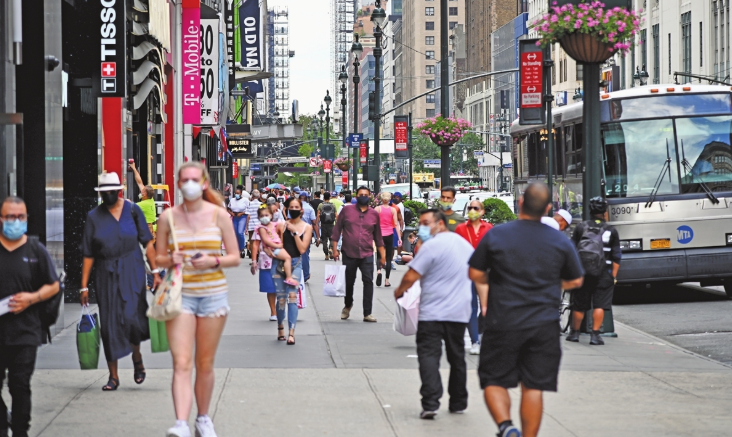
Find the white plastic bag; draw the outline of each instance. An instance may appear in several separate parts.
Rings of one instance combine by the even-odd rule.
[[[323,293],[324,296],[335,297],[345,297],[346,293],[346,268],[344,265],[332,264],[326,264],[325,269],[325,273]]]
[[[307,307],[307,297],[306,286],[304,280],[304,274],[301,274],[301,276],[298,291],[298,309],[308,308]]]
[[[421,288],[418,280],[403,296],[396,301],[396,306],[394,322],[394,330],[406,336],[415,335],[417,331]]]

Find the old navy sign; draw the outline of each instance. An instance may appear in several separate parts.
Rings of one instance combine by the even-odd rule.
[[[241,62],[243,67],[261,69],[262,65],[261,56],[261,29],[259,0],[245,0],[239,10],[241,43]]]
[[[181,27],[183,72],[182,79],[182,103],[183,114],[182,118],[184,124],[200,124],[201,120],[201,47],[200,24],[200,5],[199,7],[183,8],[182,11],[182,29]]]
[[[93,15],[98,24],[99,34],[95,39],[98,45],[92,52],[98,54],[100,63],[93,72],[92,86],[96,97],[126,97],[126,38],[125,15],[126,11],[125,0],[97,0],[98,12]]]

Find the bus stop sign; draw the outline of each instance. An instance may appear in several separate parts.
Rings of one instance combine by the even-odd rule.
[[[527,40],[519,40],[519,62],[520,78],[519,88],[520,92],[519,103],[519,124],[523,125],[546,124],[546,114],[543,97],[544,91],[544,65],[543,67],[544,54],[542,48],[536,45],[537,39],[531,39]]]

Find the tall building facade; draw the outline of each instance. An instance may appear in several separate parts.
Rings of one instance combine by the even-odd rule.
[[[270,27],[271,31],[270,40],[271,44],[270,53],[270,67],[273,75],[269,80],[269,110],[270,114],[279,113],[279,119],[287,120],[291,117],[290,84],[290,58],[294,56],[294,52],[289,49],[289,13],[287,7],[274,7],[269,10]]]
[[[412,0],[403,0],[402,29],[402,44],[410,48],[403,50],[401,55],[402,75],[402,102],[428,90],[436,87],[435,75],[440,51],[440,2],[436,1]],[[415,122],[437,115],[441,111],[435,104],[435,94],[431,94],[414,101],[404,106],[400,113],[407,113],[411,111]],[[465,23],[466,11],[465,5],[467,0],[449,0],[448,5],[448,20],[450,29]]]
[[[330,47],[331,52],[330,61],[330,68],[331,80],[330,91],[333,96],[340,95],[340,83],[338,79],[342,66],[346,65],[347,70],[351,67],[352,59],[350,52],[351,46],[354,38],[353,31],[356,14],[358,0],[331,0],[331,6]],[[340,118],[340,99],[333,99],[338,102],[337,109]],[[346,122],[353,119],[351,117],[347,117]],[[352,77],[350,73],[348,77]]]

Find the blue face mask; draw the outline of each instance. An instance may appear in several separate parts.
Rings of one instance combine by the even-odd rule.
[[[431,231],[430,227],[425,225],[420,225],[418,229],[418,236],[419,238],[423,243],[427,241],[431,238],[432,238]]]
[[[8,239],[14,241],[20,239],[27,231],[27,221],[14,220],[16,221],[7,221],[3,222],[3,227],[2,231],[4,236]]]

